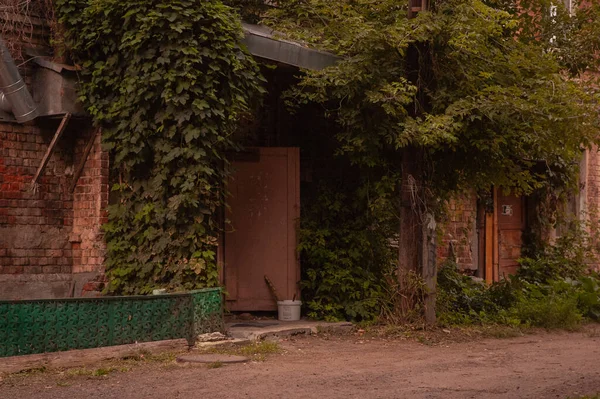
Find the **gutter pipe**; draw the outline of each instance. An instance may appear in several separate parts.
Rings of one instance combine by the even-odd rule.
[[[39,114],[36,106],[15,64],[13,59],[3,41],[0,37],[0,110],[13,113],[18,123],[23,123],[35,119]]]

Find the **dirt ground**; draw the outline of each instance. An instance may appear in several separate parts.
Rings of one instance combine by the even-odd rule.
[[[420,343],[411,339],[366,338],[362,336],[324,336],[291,338],[280,343],[281,353],[269,355],[265,361],[227,365],[211,368],[204,365],[182,366],[172,362],[142,362],[128,371],[114,371],[102,376],[80,375],[54,371],[5,377],[0,382],[0,398],[20,399],[67,398],[117,398],[121,399],[146,398],[168,399],[187,398],[448,398],[571,398],[600,393],[600,326],[575,333],[541,333],[506,339],[487,339],[465,342]]]

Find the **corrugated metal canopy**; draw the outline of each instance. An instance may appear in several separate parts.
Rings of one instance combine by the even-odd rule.
[[[242,24],[245,36],[244,43],[247,47],[249,52],[254,56],[306,69],[317,70],[323,69],[336,63],[340,58],[330,53],[320,51],[308,48],[303,46],[299,43],[276,38],[276,33],[271,29],[261,26],[243,23]]]

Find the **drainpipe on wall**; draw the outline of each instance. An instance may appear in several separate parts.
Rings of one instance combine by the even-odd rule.
[[[2,39],[0,37],[0,110],[8,112],[12,112],[18,122],[23,123],[35,119],[38,115],[38,110],[11,56]]]

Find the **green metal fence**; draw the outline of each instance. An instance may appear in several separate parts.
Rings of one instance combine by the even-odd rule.
[[[171,339],[186,338],[192,346],[198,334],[224,330],[221,288],[191,291],[184,293],[146,296],[132,296],[89,298],[74,298],[51,300],[0,301],[0,357],[88,348]]]

